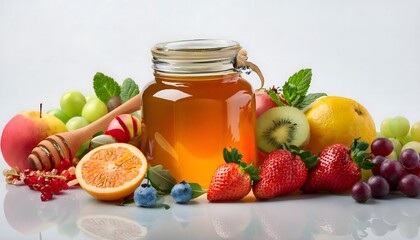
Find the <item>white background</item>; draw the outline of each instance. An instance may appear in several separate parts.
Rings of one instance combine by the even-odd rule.
[[[68,90],[78,90],[86,94],[93,94],[92,81],[95,72],[102,72],[121,82],[130,76],[142,87],[152,79],[151,58],[150,50],[154,44],[163,41],[198,38],[224,38],[238,41],[249,53],[249,60],[259,65],[266,78],[266,86],[281,85],[293,73],[303,68],[312,68],[313,79],[310,91],[345,96],[355,99],[367,108],[378,125],[383,118],[398,115],[406,116],[411,122],[420,121],[419,109],[420,69],[420,0],[331,0],[257,1],[243,0],[225,1],[182,0],[178,1],[150,0],[135,1],[85,0],[62,1],[56,0],[30,1],[18,0],[0,0],[0,130],[15,115],[21,111],[38,109],[39,103],[43,103],[45,110],[59,107],[60,96]],[[259,86],[259,79],[253,74],[248,77],[255,87]],[[7,166],[1,161],[0,167]]]

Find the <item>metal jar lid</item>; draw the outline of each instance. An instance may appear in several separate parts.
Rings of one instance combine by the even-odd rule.
[[[229,40],[213,39],[194,39],[192,40],[187,40],[168,42],[158,43],[152,48],[153,62],[153,69],[159,73],[174,74],[206,74],[229,71],[235,69],[235,59],[241,47],[237,42]]]

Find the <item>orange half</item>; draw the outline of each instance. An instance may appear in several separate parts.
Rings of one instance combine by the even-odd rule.
[[[140,184],[144,178],[147,170],[147,161],[143,153],[136,147],[130,144],[124,143],[111,143],[99,147],[92,150],[85,155],[76,166],[76,177],[82,189],[94,197],[100,200],[111,201],[118,200],[131,195]]]

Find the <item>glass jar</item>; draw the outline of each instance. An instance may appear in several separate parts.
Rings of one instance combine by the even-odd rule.
[[[208,187],[212,176],[217,167],[224,162],[222,151],[225,147],[237,148],[243,155],[242,161],[249,163],[256,161],[255,112],[255,100],[251,84],[241,77],[241,73],[235,65],[236,57],[241,48],[237,41],[200,39],[183,41],[159,43],[152,48],[154,74],[155,80],[146,85],[142,95],[143,103],[143,121],[147,130],[149,163],[153,166],[159,164],[163,165],[164,169],[168,169],[178,182],[182,180],[199,183],[204,188]]]

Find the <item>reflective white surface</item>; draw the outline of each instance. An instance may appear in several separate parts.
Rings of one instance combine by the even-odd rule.
[[[132,204],[120,206],[95,200],[79,188],[67,190],[50,201],[42,202],[39,198],[39,192],[32,191],[25,186],[12,186],[2,182],[0,188],[1,202],[3,209],[0,219],[1,239],[97,239],[77,226],[85,219],[100,225],[106,221],[112,224],[105,227],[94,228],[101,233],[106,233],[103,239],[152,239],[419,239],[420,216],[419,199],[406,198],[396,193],[383,200],[372,200],[364,204],[358,204],[348,195],[305,195],[297,194],[268,201],[256,201],[252,195],[247,196],[243,201],[231,203],[209,203],[204,195],[184,205],[174,203],[170,196],[165,197],[165,203],[169,204],[171,209],[157,208],[140,208]],[[130,231],[137,234],[135,238],[131,238]],[[119,231],[125,234],[114,234]]]
[[[205,1],[190,0],[170,1],[126,0],[122,1],[102,0],[78,0],[70,1],[48,0],[29,1],[15,0],[0,0],[0,131],[13,116],[21,111],[38,109],[39,102],[43,102],[45,111],[59,106],[60,96],[68,90],[78,90],[87,95],[93,93],[92,78],[98,71],[114,77],[120,83],[127,77],[133,78],[142,88],[152,77],[150,48],[157,42],[197,38],[219,38],[237,40],[248,52],[249,60],[259,65],[266,78],[266,86],[280,85],[293,73],[302,68],[313,68],[312,92],[322,92],[354,98],[367,108],[377,124],[385,117],[404,114],[412,122],[420,120],[417,108],[420,70],[420,1],[414,0],[395,1],[391,0],[311,0],[291,1],[275,0],[261,1],[243,0],[225,1],[221,0]],[[147,230],[144,239],[401,239],[420,239],[420,200],[396,196],[391,199],[373,201],[368,204],[356,204],[350,196],[322,195],[291,196],[266,202],[254,202],[251,196],[246,203],[209,204],[204,196],[187,205],[176,205],[168,197],[166,201],[171,206],[170,210],[137,208],[133,205],[121,207],[96,201],[79,189],[69,190],[49,202],[41,202],[38,192],[31,191],[25,186],[17,187],[8,185],[0,179],[0,203],[3,208],[0,215],[0,239],[90,239],[77,226],[77,220],[87,216],[104,215],[134,221]],[[258,88],[260,83],[254,73],[246,77]],[[8,167],[0,157],[0,169]]]

